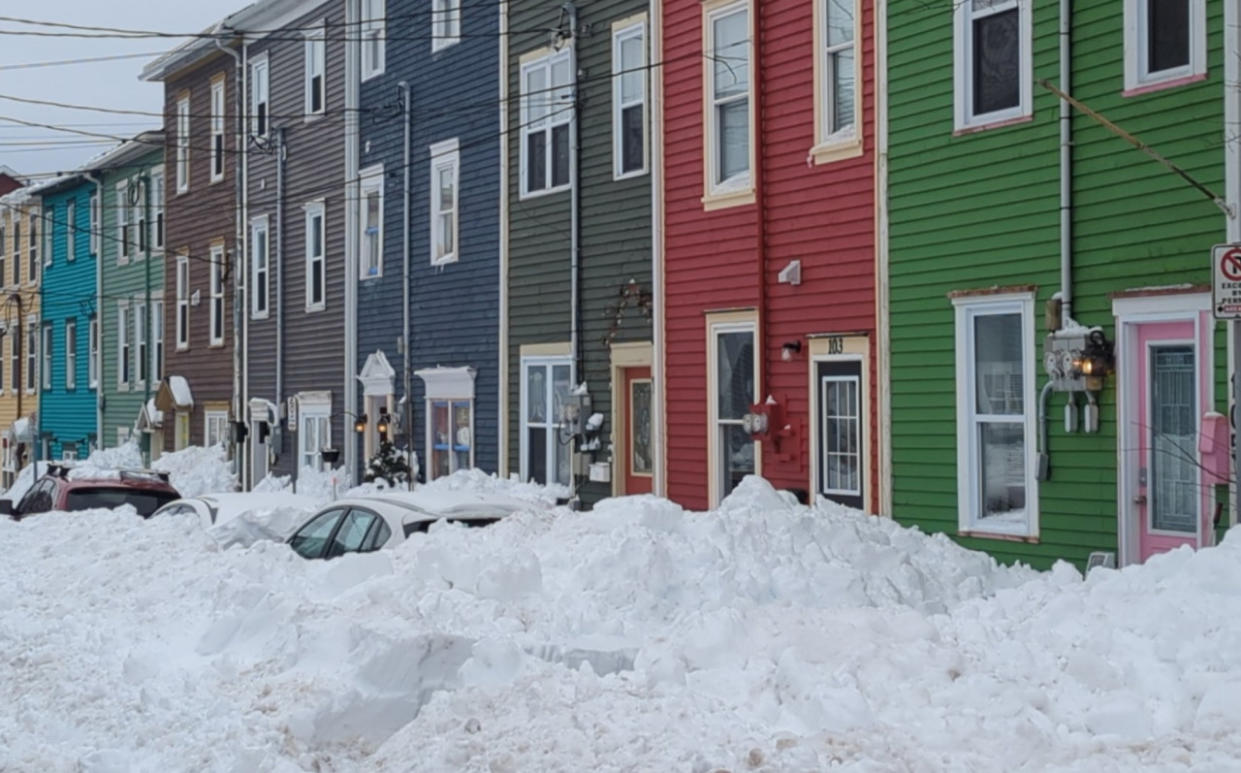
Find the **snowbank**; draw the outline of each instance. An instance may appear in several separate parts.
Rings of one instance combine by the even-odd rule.
[[[192,497],[204,494],[236,491],[238,484],[223,445],[210,447],[191,446],[176,452],[164,453],[150,465],[155,470],[169,473],[171,483],[183,497]]]
[[[1230,769],[1240,757],[1241,666],[1230,656],[1241,644],[1241,530],[1201,554],[1184,550],[1123,571],[1098,570],[1085,580],[1064,564],[1049,574],[1003,568],[948,541],[837,507],[797,507],[760,480],[750,479],[714,513],[690,513],[653,496],[611,500],[590,513],[531,511],[481,530],[439,524],[393,551],[326,562],[303,562],[282,545],[267,542],[225,550],[187,519],[143,521],[125,513],[54,515],[0,525],[9,556],[0,568],[0,693],[13,698],[0,719],[0,769],[521,771],[640,770],[1035,770]]]

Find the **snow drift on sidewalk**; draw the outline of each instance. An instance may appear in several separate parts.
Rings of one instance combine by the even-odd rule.
[[[1003,568],[948,541],[837,507],[797,507],[758,479],[749,479],[717,512],[691,513],[651,496],[608,501],[591,513],[530,512],[481,530],[438,524],[393,552],[305,563],[279,543],[223,550],[188,517],[144,522],[129,513],[51,514],[0,527],[10,555],[0,568],[0,691],[11,703],[0,715],[0,770],[425,770],[429,771],[732,770],[1038,770],[1227,769],[1241,759],[1241,741],[1233,729],[1241,704],[1241,667],[1228,654],[1241,648],[1241,531],[1212,551],[1178,552],[1123,571],[1097,570],[1086,582],[1065,565],[1048,574]]]

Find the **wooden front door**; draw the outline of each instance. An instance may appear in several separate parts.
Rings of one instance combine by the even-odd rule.
[[[650,367],[631,367],[624,370],[624,391],[623,442],[621,446],[623,450],[622,468],[619,472],[624,474],[625,494],[652,493],[654,464],[652,439],[653,417],[653,388]]]

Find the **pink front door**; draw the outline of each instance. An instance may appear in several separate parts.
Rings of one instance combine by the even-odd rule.
[[[1138,524],[1139,560],[1186,545],[1197,547],[1200,543],[1199,533],[1209,487],[1198,460],[1198,432],[1205,399],[1200,348],[1195,339],[1195,324],[1191,321],[1138,324],[1135,356],[1139,418],[1137,431],[1139,464],[1134,501]]]

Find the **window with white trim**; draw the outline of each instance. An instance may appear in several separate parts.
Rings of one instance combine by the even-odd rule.
[[[134,352],[135,358],[134,371],[136,378],[136,383],[140,386],[146,383],[148,369],[149,365],[147,343],[147,311],[145,303],[137,300],[133,305],[132,312],[134,331]]]
[[[251,284],[250,289],[252,318],[259,319],[267,317],[269,304],[269,233],[267,216],[261,216],[251,220],[250,243]]]
[[[45,219],[43,234],[44,234],[43,255],[44,253],[44,266],[47,267],[53,265],[54,251],[54,226],[56,222],[56,208],[54,204],[45,204],[43,208],[43,215]]]
[[[301,469],[310,468],[316,470],[321,469],[322,449],[331,445],[330,403],[298,403],[298,431],[299,465]]]
[[[132,250],[130,219],[131,207],[129,200],[129,189],[128,180],[116,184],[115,188],[116,192],[115,220],[117,248],[117,263],[121,265],[128,263]]]
[[[385,179],[382,164],[363,171],[361,175],[359,224],[360,234],[361,255],[359,263],[360,280],[381,276],[383,265],[384,207],[384,185]]]
[[[164,246],[165,224],[165,199],[164,176],[162,168],[151,173],[151,198],[152,215],[150,240],[154,249],[162,251]]]
[[[12,393],[16,394],[20,391],[22,382],[21,375],[21,362],[20,355],[21,333],[20,324],[14,329],[10,329],[8,336],[10,344],[10,370],[11,380],[10,384]]]
[[[1031,116],[1032,62],[1032,0],[963,0],[954,5],[954,31],[955,129],[960,130]]]
[[[1207,41],[1205,0],[1124,0],[1124,25],[1125,91],[1190,79],[1204,75],[1207,67],[1206,54]]]
[[[1037,535],[1036,429],[1033,362],[1034,322],[1033,296],[967,297],[953,301],[956,307],[957,441],[959,526],[962,531],[1030,537]]]
[[[612,47],[612,120],[614,172],[615,179],[644,174],[647,169],[647,115],[648,91],[646,22],[644,17],[639,21],[613,28]]]
[[[65,228],[66,238],[66,260],[71,262],[76,259],[77,215],[77,208],[75,200],[69,200],[66,204],[66,212],[65,216],[66,224]]]
[[[562,408],[568,401],[571,389],[572,367],[570,357],[522,358],[521,406],[522,410],[520,447],[521,455],[521,475],[523,480],[567,485],[571,484],[571,446],[562,435],[560,421]]]
[[[751,157],[753,142],[751,78],[750,13],[748,2],[736,2],[707,11],[704,49],[708,52],[704,65],[707,75],[706,87],[710,114],[707,136],[707,166],[709,177],[709,195],[723,195],[748,190],[751,186]]]
[[[37,317],[31,316],[27,320],[26,345],[26,370],[25,387],[27,393],[33,394],[36,389],[36,383],[37,355],[39,344]]]
[[[228,442],[229,435],[228,428],[228,411],[208,410],[205,414],[204,438],[206,447],[210,447]]]
[[[573,109],[572,51],[567,48],[521,64],[521,107],[520,114],[522,143],[520,153],[522,196],[567,189],[570,182],[570,125]]]
[[[860,3],[856,0],[817,0],[819,35],[817,99],[820,114],[818,118],[819,134],[816,144],[823,145],[856,138],[857,134],[855,126],[860,109],[860,94],[857,89],[856,29],[860,13]]]
[[[100,201],[98,193],[92,193],[89,202],[89,248],[92,257],[98,257],[100,244],[100,229],[101,225],[100,210]],[[0,275],[3,275],[3,266],[0,262]]]
[[[188,256],[178,255],[176,265],[176,350],[185,350],[189,348],[189,269]]]
[[[270,126],[269,105],[270,96],[269,71],[269,62],[267,54],[262,54],[250,64],[250,85],[251,135],[262,138],[268,135]]]
[[[362,65],[362,81],[383,74],[385,67],[385,46],[386,6],[385,0],[362,0],[361,7]]]
[[[149,176],[145,178],[138,178],[133,181],[133,196],[132,200],[133,214],[130,221],[136,225],[132,230],[137,241],[135,256],[138,260],[144,258],[148,251],[150,243],[150,233],[148,219],[147,197],[150,180]]]
[[[65,324],[65,389],[70,390],[76,389],[77,347],[77,335],[76,330],[77,324],[75,320],[67,320]]]
[[[91,317],[89,321],[88,338],[88,384],[90,388],[97,388],[98,384],[99,362],[99,326],[97,317]]]
[[[306,33],[306,40],[304,46],[304,111],[306,116],[321,115],[325,112],[326,92],[325,68],[326,64],[326,48],[325,29],[317,29]]]
[[[0,220],[0,285],[4,285],[4,280],[7,275],[6,272],[7,232],[7,218]]]
[[[21,251],[22,246],[21,229],[21,218],[19,213],[13,220],[13,235],[14,250],[12,264],[12,285],[20,285]]]
[[[29,269],[27,277],[27,283],[32,285],[37,283],[39,272],[38,252],[39,248],[39,215],[32,213],[29,217],[29,234],[28,253]]]
[[[428,476],[431,480],[449,475],[459,470],[472,468],[474,456],[473,433],[473,399],[445,400],[427,400],[429,424],[428,458],[430,462]]]
[[[163,373],[164,353],[164,303],[161,295],[152,301],[150,321],[152,347],[150,372],[152,383],[158,382],[162,377]]]
[[[41,381],[43,390],[51,390],[53,381],[53,330],[51,324],[42,324],[40,345],[42,356],[41,370],[42,376]]]
[[[308,312],[325,309],[325,207],[322,201],[305,205],[305,307]]]
[[[458,257],[458,204],[460,165],[458,140],[454,138],[430,146],[431,179],[430,184],[431,261],[434,266],[456,261]]]
[[[210,140],[211,164],[210,182],[216,182],[224,179],[225,173],[225,164],[224,160],[225,148],[226,116],[225,83],[224,76],[212,81],[210,88],[211,124],[211,136]]]
[[[117,352],[118,389],[127,390],[132,379],[132,359],[131,340],[132,332],[130,311],[128,302],[122,301],[118,303],[117,322],[118,345]]]
[[[224,285],[223,275],[224,271],[224,246],[217,244],[210,247],[210,267],[209,288],[210,346],[218,346],[224,344],[225,330]],[[258,248],[256,244],[252,243],[252,248]],[[267,249],[264,243],[263,249]]]
[[[438,51],[459,42],[461,33],[461,0],[432,0],[431,6],[432,20],[432,51]]]
[[[710,493],[712,506],[731,493],[744,477],[757,472],[757,447],[753,438],[743,425],[743,418],[756,400],[757,364],[755,349],[756,327],[752,320],[723,320],[709,322],[709,364],[713,393],[708,395],[710,420],[709,459],[713,469],[714,490]]]
[[[177,189],[178,193],[187,192],[190,188],[190,100],[188,95],[177,100],[176,111],[176,147],[175,156]]]

